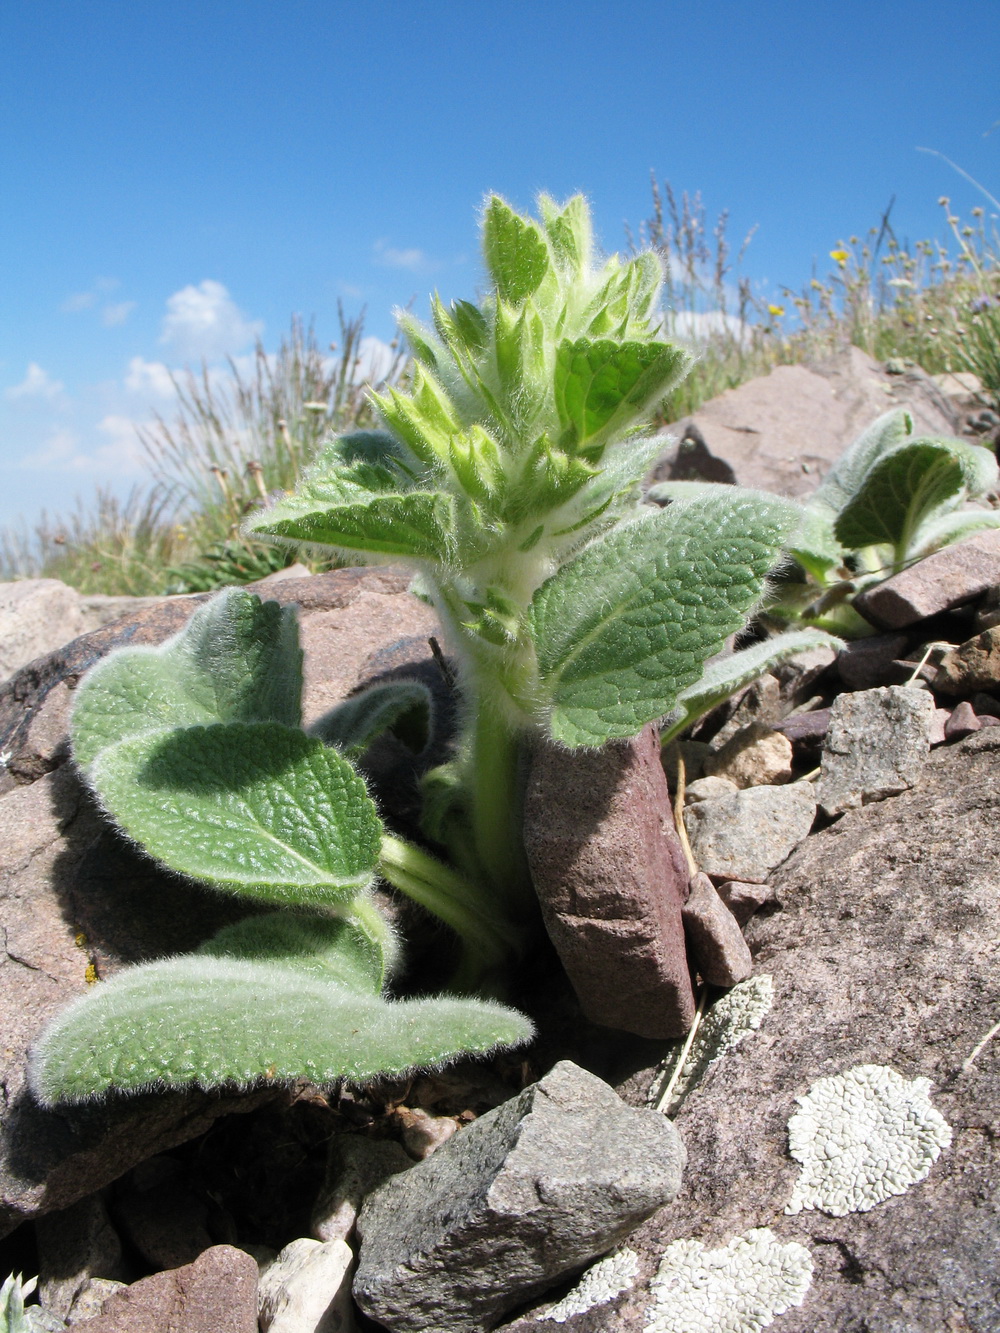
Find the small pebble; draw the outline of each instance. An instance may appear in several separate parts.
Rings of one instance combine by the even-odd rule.
[[[944,727],[945,739],[949,741],[961,739],[980,729],[981,723],[968,701],[962,701],[952,712]]]

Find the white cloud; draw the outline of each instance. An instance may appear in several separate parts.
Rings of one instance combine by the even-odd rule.
[[[99,435],[87,444],[76,431],[60,428],[53,430],[37,450],[21,457],[20,464],[22,469],[81,474],[119,478],[139,475],[145,470],[146,462],[137,434],[139,423],[124,415],[110,414],[101,419],[95,428]]]
[[[92,291],[73,293],[59,306],[60,310],[65,313],[75,313],[92,307],[96,301],[96,294]]]
[[[102,323],[107,327],[123,325],[131,313],[136,307],[136,301],[125,301],[120,303],[109,305],[104,307],[101,314]]]
[[[131,358],[125,380],[125,386],[130,392],[165,399],[174,397],[175,391],[169,368],[162,362],[157,361],[153,362],[146,361],[140,356]]]
[[[437,268],[438,264],[419,248],[399,249],[388,245],[385,239],[379,239],[374,244],[375,262],[384,266],[402,269],[415,273],[425,272]]]
[[[21,458],[20,467],[31,469],[62,469],[68,466],[74,466],[73,460],[78,450],[79,438],[74,432],[64,428],[60,428],[53,431],[38,450]]]
[[[9,387],[4,394],[9,400],[30,399],[52,399],[62,393],[64,386],[61,381],[53,380],[45,370],[35,362],[30,362],[24,380],[19,384]]]
[[[209,278],[196,286],[190,285],[181,289],[168,298],[166,315],[163,322],[161,343],[173,347],[180,357],[191,359],[215,359],[238,351],[259,335],[263,327],[262,323],[248,321],[231,297],[225,286]]]
[[[677,311],[668,315],[664,322],[664,331],[670,336],[676,337],[700,347],[716,337],[725,336],[739,343],[747,336],[747,329],[736,316],[716,311]]]

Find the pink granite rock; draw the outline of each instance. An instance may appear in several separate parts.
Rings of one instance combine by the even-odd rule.
[[[107,1299],[99,1316],[83,1321],[75,1326],[88,1333],[257,1333],[257,1263],[248,1253],[227,1245],[219,1245],[206,1250],[192,1264],[154,1274],[116,1292]]]

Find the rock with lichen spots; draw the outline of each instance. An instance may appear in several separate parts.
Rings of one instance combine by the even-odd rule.
[[[632,1286],[639,1271],[639,1259],[635,1252],[624,1246],[592,1266],[567,1295],[539,1316],[539,1320],[565,1323],[569,1318],[610,1302]]]

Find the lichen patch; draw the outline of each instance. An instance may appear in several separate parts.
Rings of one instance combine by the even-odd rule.
[[[812,1258],[808,1249],[797,1242],[781,1243],[769,1228],[755,1228],[729,1242],[725,1247],[709,1250],[698,1240],[679,1240],[668,1246],[651,1285],[654,1301],[643,1333],[756,1333],[770,1326],[775,1316],[803,1303],[812,1279]]]
[[[604,1258],[587,1270],[574,1288],[563,1298],[537,1318],[563,1324],[571,1317],[607,1303],[631,1287],[639,1270],[639,1258],[635,1252],[625,1247]]]
[[[907,1080],[886,1065],[864,1065],[816,1081],[806,1094],[796,1099],[800,1108],[790,1119],[788,1127],[790,1155],[803,1166],[785,1213],[792,1214],[811,1208],[836,1216],[867,1211],[892,1196],[900,1195],[927,1176],[942,1149],[951,1145],[952,1129],[930,1102],[931,1082],[925,1078]]]

